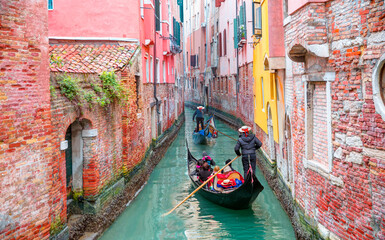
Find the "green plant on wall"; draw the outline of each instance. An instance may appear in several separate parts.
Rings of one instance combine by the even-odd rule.
[[[102,87],[103,91],[108,99],[112,101],[111,102],[115,99],[119,99],[122,97],[123,93],[123,89],[120,84],[116,79],[116,76],[114,72],[104,72],[98,77],[101,79],[102,83]]]
[[[74,78],[66,74],[62,76],[60,81],[58,83],[62,94],[63,94],[71,101],[76,100],[81,101],[81,97],[80,95],[81,89],[78,83],[79,82],[77,78]]]
[[[79,201],[79,198],[83,196],[83,191],[81,190],[79,191],[74,191],[72,192],[72,196],[75,201]]]
[[[64,227],[65,225],[60,218],[59,214],[58,216],[57,214],[55,218],[51,223],[50,230],[50,235],[53,236],[57,235]]]
[[[50,91],[51,97],[56,98],[57,96],[55,87],[52,85],[50,85]]]
[[[62,94],[68,99],[72,102],[80,107],[87,106],[92,110],[95,104],[99,105],[99,106],[104,108],[108,106],[113,102],[121,100],[125,96],[127,91],[124,88],[118,81],[116,76],[114,72],[102,72],[99,77],[100,81],[91,80],[89,83],[91,88],[83,89],[80,84],[80,80],[78,78],[65,74],[59,77],[58,85]],[[53,94],[52,90],[50,94]]]

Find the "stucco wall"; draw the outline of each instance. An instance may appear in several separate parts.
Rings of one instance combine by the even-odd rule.
[[[139,1],[112,0],[108,1],[102,1],[84,0],[80,1],[74,0],[54,0],[54,9],[48,11],[48,17],[49,37],[93,37],[116,38],[130,38],[139,39],[139,24],[133,24],[133,22],[137,22],[140,17]]]

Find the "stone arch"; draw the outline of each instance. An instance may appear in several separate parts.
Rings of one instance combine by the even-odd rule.
[[[83,193],[83,176],[84,166],[87,157],[87,153],[90,152],[91,144],[89,143],[90,139],[97,137],[97,129],[92,129],[92,122],[88,119],[82,118],[84,119],[75,119],[67,128],[65,134],[66,147],[65,152],[66,179],[67,198],[71,198],[71,193]]]
[[[271,160],[276,160],[276,156],[274,138],[274,134],[273,121],[271,109],[270,104],[267,105],[268,122],[267,120],[268,135],[268,139],[269,155]]]
[[[376,64],[373,73],[372,77],[373,99],[375,106],[376,112],[380,114],[383,120],[385,121],[385,52],[380,58]]]
[[[295,44],[295,45],[290,48],[289,47],[289,51],[288,55],[291,60],[295,62],[305,62],[305,57],[308,51],[307,50],[303,45],[299,44]]]
[[[291,60],[295,62],[303,62],[305,63],[307,55],[310,55],[323,58],[328,58],[329,56],[329,49],[328,44],[316,44],[308,45],[305,43],[302,43],[298,42],[293,44],[290,46],[289,44],[289,48],[288,55]]]

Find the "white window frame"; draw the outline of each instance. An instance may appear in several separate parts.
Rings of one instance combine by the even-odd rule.
[[[147,56],[146,61],[146,82],[147,84],[150,80],[150,74],[149,76],[150,72],[149,65],[149,60]]]
[[[154,78],[153,72],[154,74],[153,69],[154,71],[153,65],[154,67],[153,63],[154,64],[153,58],[154,57],[150,56],[150,66],[151,64],[150,69],[150,82],[153,82]]]
[[[381,93],[381,88],[380,83],[382,70],[383,68],[385,72],[385,52],[378,60],[374,68],[373,74],[372,77],[373,99],[375,107],[376,112],[381,115],[382,118],[385,122],[385,103],[382,98]]]
[[[166,65],[164,60],[163,63],[163,83],[166,83],[166,66],[165,68]]]
[[[156,58],[155,66],[157,73],[156,79],[156,83],[160,83],[160,62],[159,58]]]
[[[144,19],[144,0],[140,0],[140,14],[142,19]]]

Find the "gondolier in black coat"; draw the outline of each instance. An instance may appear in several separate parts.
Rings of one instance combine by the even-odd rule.
[[[250,132],[251,128],[247,126],[243,126],[243,127],[239,129],[240,134],[241,134],[234,149],[236,154],[239,156],[243,155],[242,156],[242,161],[244,172],[244,176],[245,180],[250,167],[253,173],[255,172],[256,164],[256,150],[260,148],[262,145],[261,141],[253,134]],[[239,151],[241,148],[241,152]]]
[[[196,128],[196,132],[200,131],[199,130],[199,125],[200,123],[203,130],[204,128],[204,118],[203,111],[204,107],[202,106],[198,106],[197,109],[193,115],[193,122],[196,116],[197,127]]]

